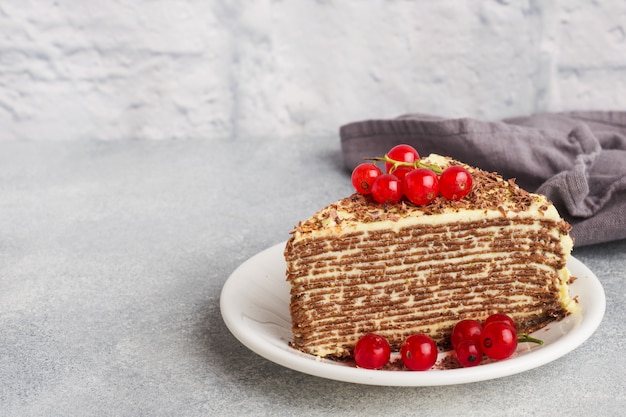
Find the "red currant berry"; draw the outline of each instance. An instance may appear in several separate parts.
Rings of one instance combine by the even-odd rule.
[[[470,173],[462,166],[450,166],[442,172],[439,179],[440,185],[440,191],[443,196],[449,200],[460,200],[468,194],[472,186],[472,178]]]
[[[476,320],[469,319],[465,319],[456,323],[452,331],[451,336],[451,343],[454,350],[462,341],[473,341],[479,343],[482,331],[482,325]]]
[[[396,204],[402,197],[402,189],[400,180],[395,175],[389,174],[382,174],[375,179],[371,188],[371,194],[375,201],[382,204]]]
[[[417,205],[425,205],[433,201],[437,196],[439,192],[439,182],[435,173],[429,169],[423,168],[418,168],[407,174],[403,183],[403,192],[409,201]]]
[[[518,344],[518,340],[516,330],[508,324],[504,322],[493,322],[483,327],[480,344],[482,352],[490,358],[498,360],[510,357],[515,351]]]
[[[480,348],[480,345],[478,341],[470,340],[469,339],[461,342],[455,349],[455,353],[458,361],[464,367],[470,367],[478,365],[481,363],[483,354]]]
[[[408,163],[412,163],[411,164],[420,159],[420,157],[418,153],[412,146],[404,144],[399,145],[395,146],[387,153],[387,157],[395,161]],[[393,167],[393,163],[386,162],[386,169],[389,174]]]
[[[391,352],[390,346],[386,339],[376,334],[369,333],[360,338],[355,346],[353,354],[357,366],[367,369],[380,369],[389,361]]]
[[[496,314],[490,315],[485,321],[483,325],[484,326],[485,326],[493,322],[504,322],[508,324],[515,329],[516,329],[516,325],[514,321],[513,321],[509,315],[503,314],[498,313]]]
[[[396,176],[400,181],[403,181],[407,175],[415,169],[414,167],[404,166],[400,166],[398,167],[392,171],[392,174]]]
[[[423,371],[432,368],[436,362],[438,353],[436,344],[430,337],[424,334],[419,334],[408,337],[401,346],[400,352],[402,360],[406,367],[415,371]]]
[[[363,194],[370,194],[371,190],[372,184],[376,178],[382,174],[381,170],[376,165],[369,163],[363,163],[354,168],[351,178],[354,187],[358,193]]]

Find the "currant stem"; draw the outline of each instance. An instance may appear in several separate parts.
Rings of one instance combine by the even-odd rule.
[[[365,158],[366,160],[379,161],[388,163],[392,164],[391,172],[399,167],[404,166],[412,167],[417,168],[426,168],[440,175],[444,171],[439,166],[432,164],[425,163],[418,160],[412,163],[393,160],[387,154],[383,157],[369,158]]]
[[[416,161],[415,163],[415,167],[421,167],[429,169],[434,172],[438,174],[440,174],[444,171],[439,166],[432,164],[428,164],[420,161]]]
[[[543,340],[537,339],[527,334],[518,334],[518,343],[529,342],[536,343],[540,345],[542,345],[544,344]]]

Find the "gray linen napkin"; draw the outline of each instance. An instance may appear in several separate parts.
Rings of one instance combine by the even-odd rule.
[[[548,113],[508,119],[498,122],[489,122],[466,118],[446,119],[420,114],[411,114],[392,119],[366,120],[347,124],[340,128],[341,147],[345,165],[350,170],[366,157],[381,156],[396,144],[405,143],[413,145],[423,157],[431,153],[446,155],[486,170],[498,172],[507,179],[512,178],[524,189],[544,194],[552,200],[563,217],[571,224],[576,247],[626,238],[626,112],[582,111],[578,112]]]

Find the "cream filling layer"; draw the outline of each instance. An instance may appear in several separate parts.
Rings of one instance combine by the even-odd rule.
[[[326,236],[334,236],[338,234],[355,231],[364,231],[385,230],[398,231],[402,228],[420,225],[438,225],[462,222],[469,222],[502,218],[515,219],[543,219],[557,222],[561,219],[555,207],[542,196],[537,195],[537,201],[532,204],[528,210],[516,212],[513,208],[503,206],[504,211],[485,209],[465,209],[461,210],[447,209],[442,213],[434,214],[426,214],[419,210],[412,210],[404,217],[398,220],[379,220],[368,222],[355,221],[355,215],[349,211],[340,209],[330,216],[328,207],[315,214],[313,218],[320,222],[324,227],[317,230],[308,231],[304,233],[297,230],[294,233],[294,242],[306,238],[322,238]]]

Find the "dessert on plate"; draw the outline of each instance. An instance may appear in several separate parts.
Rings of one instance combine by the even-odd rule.
[[[375,333],[387,339],[392,348],[398,350],[406,337],[422,333],[431,337],[441,349],[448,348],[453,325],[463,319],[483,320],[491,314],[502,313],[511,316],[520,332],[530,333],[575,311],[576,303],[568,294],[569,271],[566,266],[573,244],[569,234],[570,226],[560,216],[551,202],[541,195],[530,193],[500,176],[440,155],[392,159],[390,154],[354,171],[353,179],[357,192],[325,207],[295,227],[285,249],[286,277],[291,289],[290,309],[294,348],[321,357],[342,358],[351,356],[358,340],[367,333]],[[387,173],[376,166],[378,162],[385,162]],[[455,171],[452,180],[445,171]]]

